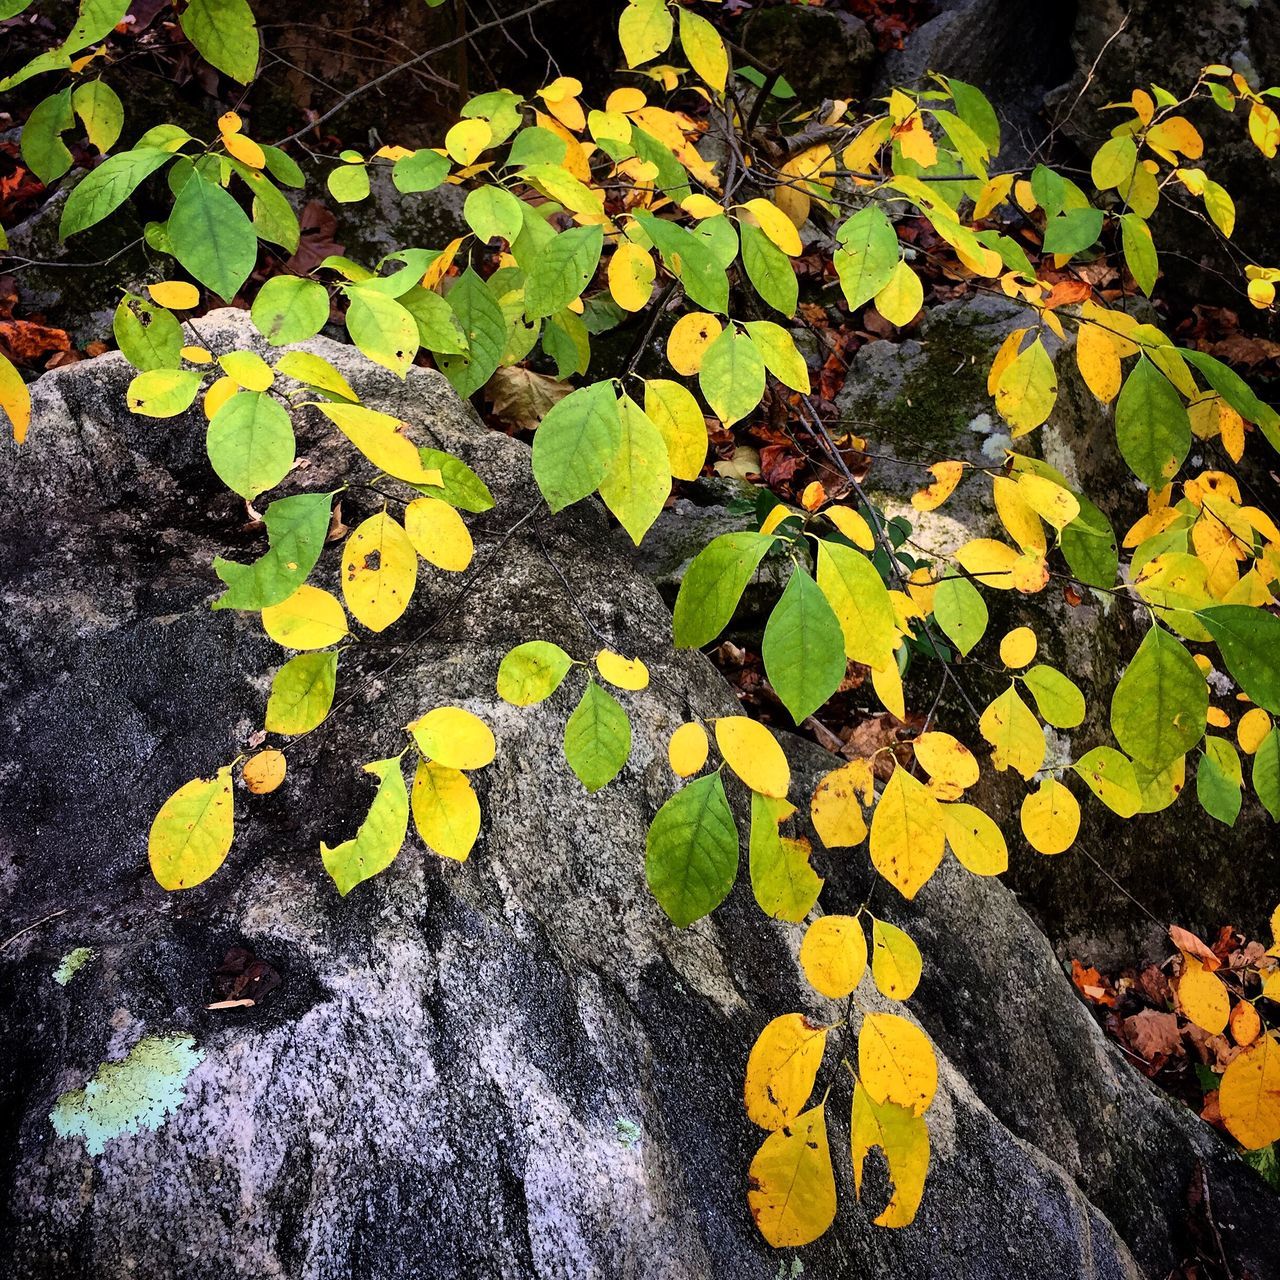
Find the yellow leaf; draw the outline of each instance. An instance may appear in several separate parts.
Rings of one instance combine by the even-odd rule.
[[[885,921],[873,919],[872,973],[876,985],[882,994],[891,999],[905,1001],[913,994],[918,984],[923,968],[921,953],[915,943],[904,931]]]
[[[902,327],[910,323],[919,312],[923,303],[923,288],[919,277],[904,260],[899,260],[889,281],[873,299],[876,310],[888,322],[898,327]]]
[[[996,208],[1006,200],[1012,188],[1015,174],[1003,174],[989,179],[984,185],[975,203],[973,217],[975,222],[984,219]]]
[[[894,1014],[869,1013],[864,1016],[858,1038],[859,1080],[869,1095],[878,1103],[891,1102],[906,1108],[916,1115],[923,1115],[935,1096],[938,1080],[937,1062],[930,1042],[922,1031],[906,1019]]]
[[[424,289],[432,290],[441,282],[452,265],[463,242],[464,237],[457,237],[448,244],[430,264],[426,269],[420,283]]]
[[[709,744],[706,732],[702,725],[696,722],[690,722],[682,725],[674,731],[668,745],[668,760],[673,771],[680,777],[689,777],[699,772],[705,764],[709,753]]]
[[[715,316],[704,312],[691,312],[680,317],[672,328],[667,340],[667,358],[676,372],[684,376],[693,376],[700,370],[707,348],[722,333],[722,325]]]
[[[1046,742],[1041,724],[1020,696],[1015,686],[1011,685],[1006,691],[992,700],[981,716],[979,726],[981,734],[993,747],[992,763],[999,772],[1012,768],[1029,781],[1043,764],[1046,752]]]
[[[1122,380],[1120,356],[1113,336],[1098,324],[1082,323],[1077,332],[1075,356],[1080,374],[1091,393],[1104,404],[1110,404],[1119,392]]]
[[[961,546],[955,553],[955,560],[982,586],[1004,589],[1010,589],[1014,586],[1013,569],[1019,557],[1018,552],[1006,544],[990,539],[975,539]]]
[[[825,1049],[828,1028],[817,1025],[798,1012],[774,1018],[761,1032],[749,1055],[744,1086],[744,1099],[748,1115],[752,1122],[766,1129],[777,1130],[797,1117],[810,1097]]]
[[[1237,741],[1245,755],[1254,755],[1271,730],[1271,718],[1265,710],[1256,706],[1243,715],[1237,726]]]
[[[1049,571],[1044,554],[1037,552],[1028,552],[1017,557],[1010,571],[1011,585],[1017,590],[1025,594],[1035,594],[1045,587],[1049,580]]]
[[[949,803],[942,806],[947,840],[955,855],[964,867],[975,875],[988,876],[1001,875],[1008,867],[1008,853],[1006,841],[998,825],[981,809],[966,803]]]
[[[853,509],[840,505],[834,505],[826,509],[823,513],[845,537],[861,550],[870,551],[874,550],[876,543],[872,529],[864,517]]]
[[[1031,628],[1022,626],[1007,633],[1001,640],[999,650],[1001,661],[1010,669],[1020,669],[1025,667],[1035,658],[1038,646],[1037,638]]]
[[[1184,969],[1176,985],[1178,1003],[1183,1014],[1197,1026],[1212,1035],[1220,1034],[1227,1026],[1230,1008],[1229,994],[1222,981],[1195,957],[1183,951]]]
[[[749,789],[774,798],[785,798],[790,778],[788,763],[780,745],[764,725],[745,716],[718,718],[714,725],[717,744],[726,763]]]
[[[457,706],[442,706],[428,712],[406,726],[424,757],[452,769],[469,770],[486,767],[496,756],[496,744],[493,733],[485,722],[473,713]]]
[[[473,540],[465,522],[452,506],[440,499],[423,496],[408,504],[404,512],[405,531],[414,549],[428,562],[447,571],[458,572],[466,569],[471,562],[474,552]]]
[[[656,273],[656,268],[650,253],[633,243],[624,240],[618,247],[610,259],[608,267],[608,281],[610,292],[615,302],[627,312],[638,312],[647,305],[651,296]]]
[[[998,476],[993,479],[993,496],[998,516],[1012,540],[1024,552],[1032,551],[1043,554],[1047,548],[1046,535],[1039,516],[1026,499],[1018,483],[1009,477]]]
[[[942,505],[955,489],[965,469],[965,463],[958,461],[945,461],[930,465],[929,472],[935,477],[933,482],[913,495],[911,500],[913,508],[923,511],[931,511]]]
[[[192,309],[199,304],[199,291],[194,285],[183,281],[163,281],[147,285],[148,292],[156,304],[171,309]]]
[[[906,126],[895,132],[894,140],[899,146],[903,155],[926,169],[932,167],[937,161],[937,146],[918,113],[911,117]]]
[[[867,944],[861,924],[855,916],[841,915],[825,915],[814,921],[807,930],[801,944],[799,957],[808,982],[820,994],[832,999],[842,999],[851,994],[860,982],[867,964]]]
[[[244,763],[242,777],[246,787],[252,794],[264,794],[272,792],[280,786],[286,775],[287,767],[285,755],[278,750],[269,749],[257,753]]]
[[[193,779],[182,786],[165,801],[151,825],[148,842],[149,861],[155,879],[166,891],[190,888],[206,880],[221,866],[230,848],[234,833],[233,799],[230,767],[223,767],[213,779]]]
[[[612,91],[606,101],[605,107],[608,112],[625,115],[643,108],[646,104],[647,100],[644,92],[637,88],[629,87],[623,87]]]
[[[922,1199],[930,1155],[928,1130],[924,1120],[906,1108],[890,1103],[877,1104],[860,1084],[855,1084],[851,1123],[851,1147],[856,1195],[861,1196],[864,1162],[871,1149],[877,1147],[883,1151],[894,1190],[886,1208],[874,1219],[876,1225],[894,1228],[905,1227],[913,1221]]]
[[[729,63],[723,40],[711,22],[686,8],[680,8],[678,12],[679,18],[679,35],[681,46],[693,70],[718,95],[724,95]]]
[[[1229,1021],[1232,1037],[1239,1046],[1246,1047],[1255,1042],[1261,1034],[1263,1029],[1261,1019],[1253,1005],[1246,1000],[1238,1000],[1232,1007]]]
[[[424,467],[417,448],[409,438],[399,432],[403,422],[393,416],[370,409],[362,405],[325,402],[315,404],[374,465],[392,477],[414,484],[439,485],[443,482],[439,469]]]
[[[942,807],[923,784],[901,767],[896,767],[874,810],[870,831],[870,857],[876,869],[908,898],[913,898],[940,863],[945,850],[945,829]]]
[[[912,743],[916,758],[935,784],[930,788],[937,798],[947,800],[954,799],[979,780],[979,764],[969,749],[948,733],[936,731],[921,733]]]
[[[445,139],[445,149],[450,157],[460,164],[469,165],[491,144],[493,135],[490,125],[485,121],[478,119],[466,119],[452,126],[447,133]]]
[[[30,393],[18,370],[4,355],[0,354],[0,405],[10,420],[14,441],[20,445],[24,442],[29,428],[31,413]]]
[[[681,384],[669,379],[652,379],[645,382],[644,411],[657,428],[667,447],[671,473],[674,478],[688,480],[697,479],[706,460],[709,442],[705,418],[694,396]]]
[[[1232,1060],[1221,1079],[1219,1090],[1219,1105],[1224,1123],[1235,1138],[1247,1149],[1260,1149],[1280,1139],[1280,1043],[1274,1033],[1269,1033]]]
[[[217,412],[239,389],[238,385],[234,379],[224,375],[215,380],[206,391],[203,401],[203,409],[207,419],[211,420]]]
[[[223,134],[222,141],[228,154],[250,169],[261,170],[266,167],[266,157],[261,145],[241,133]]]
[[[185,346],[180,349],[180,355],[183,360],[199,365],[206,365],[211,363],[213,357],[207,349],[199,346]]]
[[[750,199],[743,207],[747,219],[759,227],[764,233],[781,251],[789,256],[799,256],[803,251],[802,243],[795,225],[774,203],[762,197]]]
[[[1023,471],[1017,479],[1017,485],[1024,500],[1040,517],[1059,531],[1076,519],[1080,512],[1080,501],[1067,489],[1046,477]]]
[[[479,802],[469,780],[462,771],[431,760],[421,759],[417,765],[411,792],[411,808],[417,830],[424,843],[436,854],[458,861],[465,861],[479,833],[481,818]]]
[[[1042,854],[1052,855],[1064,852],[1075,840],[1080,824],[1080,812],[1078,802],[1068,788],[1057,779],[1047,778],[1041,781],[1038,790],[1028,793],[1022,802],[1020,816],[1023,833],[1031,846]]]
[[[906,715],[905,702],[905,693],[899,669],[895,661],[890,660],[883,668],[872,667],[871,674],[873,688],[882,705],[894,716],[900,720],[905,720]]]
[[[218,357],[218,362],[227,376],[231,377],[239,387],[249,391],[262,392],[268,390],[274,383],[274,374],[270,366],[256,353],[248,351],[233,351]]]
[[[262,609],[263,626],[269,636],[285,647],[301,650],[321,649],[333,644],[349,633],[343,607],[331,593],[308,584],[302,584],[285,602]]]
[[[792,1124],[769,1135],[752,1160],[748,1181],[748,1200],[750,1211],[765,1241],[774,1248],[795,1247],[807,1244],[821,1236],[835,1218],[836,1190],[823,1109],[820,1105],[801,1115]]]
[[[818,585],[840,622],[847,657],[878,670],[896,666],[894,656],[898,635],[891,599],[877,570],[864,553],[837,543],[821,540],[818,544]]]
[[[638,658],[627,659],[609,650],[602,650],[596,654],[596,665],[602,678],[616,687],[633,691],[643,690],[649,683],[649,673],[645,664]]]
[[[403,528],[384,511],[365,520],[350,535],[343,549],[342,588],[347,607],[355,618],[371,630],[380,632],[397,620],[407,608],[416,584],[418,560],[413,544]]]
[[[857,759],[829,773],[817,784],[811,800],[810,815],[816,833],[827,848],[838,848],[856,845],[866,838],[867,830],[860,801],[870,804],[874,798],[874,781],[869,760]]]
[[[1005,338],[994,359],[988,374],[987,385],[988,394],[994,397],[1002,376],[1018,355],[1022,342],[1029,330],[1025,327],[1014,330]]]

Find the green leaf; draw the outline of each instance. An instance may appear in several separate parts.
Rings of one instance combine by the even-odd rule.
[[[1205,738],[1204,753],[1199,760],[1196,773],[1196,793],[1202,808],[1212,817],[1230,827],[1234,825],[1242,806],[1243,773],[1239,757],[1235,747],[1226,739],[1212,735]]]
[[[240,391],[230,397],[218,410],[208,424],[206,447],[214,472],[236,493],[248,500],[278,484],[292,467],[295,457],[295,439],[288,412],[266,392]]]
[[[79,84],[73,92],[71,101],[74,112],[82,120],[89,142],[105,155],[120,137],[124,121],[123,105],[113,89],[100,79]]]
[[[420,346],[436,355],[458,355],[466,353],[468,345],[457,316],[447,300],[434,292],[415,285],[396,299],[413,317],[417,326]]]
[[[368,169],[362,161],[348,161],[337,166],[330,171],[327,177],[326,186],[329,192],[338,203],[349,204],[359,203],[369,196],[371,187]]]
[[[1252,770],[1252,783],[1260,801],[1273,820],[1280,821],[1280,728],[1273,727],[1258,748],[1254,756]]]
[[[442,184],[449,175],[451,164],[448,157],[429,149],[420,149],[409,155],[396,160],[392,169],[392,182],[400,193],[409,194],[434,190]]]
[[[1132,761],[1112,747],[1100,746],[1089,751],[1072,766],[1093,793],[1109,808],[1123,818],[1131,817],[1139,811],[1143,802],[1141,789]]]
[[[739,854],[738,835],[719,771],[700,777],[684,786],[662,805],[651,823],[646,840],[646,876],[651,892],[669,918],[679,927],[686,927],[709,913],[726,898],[736,878]]]
[[[1090,208],[1075,208],[1047,220],[1042,249],[1047,253],[1075,255],[1096,242],[1101,230],[1104,216],[1101,210]]]
[[[1000,146],[1000,125],[995,111],[988,99],[980,90],[970,84],[952,77],[946,77],[959,116],[979,138],[986,147],[990,155],[996,155]]]
[[[721,331],[705,351],[699,373],[699,386],[711,409],[726,427],[745,417],[759,405],[765,390],[765,367],[759,351],[749,337],[739,333],[731,326]]]
[[[126,359],[139,370],[176,369],[180,366],[184,338],[181,324],[171,312],[136,296],[128,295],[120,303],[113,317],[113,336]]]
[[[166,228],[174,255],[189,274],[215,292],[225,301],[231,301],[249,276],[257,259],[257,238],[249,218],[230,193],[193,171],[177,196]]]
[[[1104,589],[1114,589],[1119,566],[1119,551],[1113,528],[1107,516],[1089,499],[1081,494],[1075,493],[1081,509],[1076,518],[1063,528],[1060,541],[1062,552],[1072,573],[1085,584]]]
[[[842,224],[837,233],[838,246],[834,255],[834,264],[848,305],[851,311],[861,307],[884,288],[893,274],[899,259],[899,248],[897,236],[892,225],[878,204],[869,204]]]
[[[640,544],[645,534],[659,515],[671,490],[671,472],[666,443],[661,432],[632,398],[624,394],[617,403],[621,429],[620,442],[607,472],[599,485],[600,496],[636,545]]]
[[[728,280],[726,270],[718,261],[708,244],[684,228],[644,212],[636,212],[636,220],[660,252],[666,265],[680,280],[688,297],[696,304],[712,312],[728,314]]]
[[[1191,750],[1203,735],[1209,700],[1207,682],[1189,653],[1167,630],[1155,625],[1147,633],[1116,687],[1111,702],[1111,726],[1119,746],[1136,761],[1152,769],[1159,769]]]
[[[597,224],[583,227],[575,227],[560,233],[551,240],[528,269],[525,288],[525,314],[531,320],[548,317],[562,310],[579,297],[594,275],[600,258],[603,242],[603,228]]]
[[[1120,215],[1122,247],[1126,263],[1135,281],[1146,295],[1150,296],[1159,275],[1158,257],[1150,231],[1144,219],[1137,214],[1131,212]]]
[[[602,382],[578,389],[554,405],[535,430],[531,464],[535,478],[552,511],[557,512],[592,493],[604,480],[622,445],[622,423],[617,398],[610,383]]]
[[[1274,715],[1280,715],[1280,618],[1261,608],[1243,605],[1222,605],[1200,611],[1195,615],[1205,626],[1217,644],[1228,671],[1251,700]]]
[[[1215,392],[1247,420],[1257,425],[1274,447],[1280,451],[1280,414],[1259,399],[1243,379],[1231,368],[1207,353],[1191,349],[1181,348],[1178,353],[1189,363],[1196,367]]]
[[[953,642],[962,655],[967,655],[982,637],[988,624],[989,614],[981,593],[967,578],[956,576],[943,579],[937,587],[934,596],[934,617],[944,635]]]
[[[339,654],[336,649],[296,655],[278,670],[273,680],[263,727],[270,733],[296,735],[308,732],[322,723],[328,714],[334,698]]]
[[[566,723],[564,734],[564,751],[567,762],[589,793],[597,792],[616,777],[626,763],[631,749],[631,726],[625,711],[614,697],[591,678],[580,701]]]
[[[76,21],[61,47],[66,53],[74,54],[106,38],[124,18],[130,6],[130,0],[81,0]]]
[[[749,868],[754,896],[762,911],[770,917],[793,923],[800,923],[814,907],[824,882],[810,864],[809,842],[780,836],[778,823],[789,809],[786,801],[767,797],[753,791],[751,795],[751,823],[749,841]],[[734,870],[737,862],[737,839],[734,832]]]
[[[264,516],[269,550],[257,560],[247,565],[217,557],[214,561],[214,570],[228,588],[213,604],[214,610],[225,608],[259,610],[284,601],[305,581],[319,559],[329,525],[332,493],[308,493],[278,499],[269,505]]]
[[[293,276],[274,276],[263,284],[252,304],[251,315],[253,323],[272,345],[284,345],[303,341],[318,334],[328,320],[330,311],[329,296],[324,286],[315,281]]]
[[[674,608],[673,628],[675,644],[680,648],[698,648],[712,641],[731,620],[746,587],[764,556],[776,540],[772,535],[744,531],[721,535],[710,542],[691,562],[682,579]]]
[[[506,344],[507,328],[502,309],[493,294],[472,268],[468,267],[449,292],[446,300],[457,320],[467,343],[467,352],[458,354],[440,354],[437,364],[458,394],[464,398],[471,395],[486,383],[498,367]]]
[[[480,514],[493,508],[494,499],[487,485],[473,470],[454,455],[433,448],[419,447],[419,453],[423,468],[440,470],[443,482],[443,486],[412,485],[426,496],[439,497],[457,509]]]
[[[111,156],[80,181],[67,198],[60,221],[59,236],[63,239],[97,223],[118,208],[149,175],[174,158],[174,152],[157,148],[141,148]]]
[[[1023,682],[1032,695],[1041,716],[1048,724],[1058,728],[1076,728],[1083,722],[1086,711],[1086,704],[1082,693],[1072,680],[1054,668],[1038,663],[1023,674]]]
[[[60,135],[72,126],[71,88],[67,88],[44,99],[33,108],[21,132],[20,141],[21,155],[27,166],[43,184],[49,185],[65,174],[71,168],[72,158]]]
[[[1136,476],[1151,489],[1159,490],[1176,474],[1190,448],[1191,430],[1188,414],[1176,389],[1148,358],[1143,356],[1131,370],[1120,391],[1115,412],[1117,440],[1124,459]]]
[[[753,344],[759,353],[768,372],[785,385],[804,394],[808,394],[811,388],[808,368],[790,333],[781,326],[769,321],[747,321],[744,326]]]
[[[131,412],[150,417],[172,417],[187,410],[194,400],[202,381],[202,374],[196,370],[154,369],[142,372],[131,381],[126,394],[126,403]]]
[[[395,860],[407,834],[409,811],[409,801],[401,767],[401,758],[398,756],[366,764],[363,770],[378,779],[378,790],[356,836],[334,847],[321,842],[321,857],[326,870],[333,879],[341,896],[345,897],[356,885],[383,870]]]
[[[379,291],[352,287],[349,291],[349,304],[346,316],[346,327],[355,345],[371,360],[403,378],[417,353],[419,345],[417,324],[412,315],[394,299]]]
[[[798,301],[798,282],[789,258],[776,246],[760,228],[743,221],[740,227],[743,266],[750,281],[760,296],[767,304],[787,317],[794,316]]]
[[[482,186],[471,191],[465,200],[464,218],[482,243],[501,238],[511,243],[519,234],[524,223],[519,199],[504,189],[496,186]]]
[[[838,619],[814,580],[803,568],[796,567],[765,628],[762,651],[766,674],[775,691],[798,725],[835,693],[844,677],[846,668],[843,635]]]
[[[259,54],[259,42],[253,14],[246,0],[190,0],[179,20],[184,33],[205,60],[218,69],[243,84],[248,84],[255,76]]]
[[[262,148],[266,162],[267,172],[281,185],[301,190],[306,184],[305,175],[295,161],[278,147],[271,145],[263,144]]]
[[[497,693],[504,701],[517,706],[535,705],[553,694],[572,667],[572,659],[559,645],[544,641],[529,641],[514,647],[502,658],[497,677]]]
[[[258,238],[281,247],[290,255],[296,253],[300,240],[300,226],[297,215],[286,196],[275,186],[266,174],[251,169],[237,160],[231,160],[232,166],[252,192],[251,221]]]

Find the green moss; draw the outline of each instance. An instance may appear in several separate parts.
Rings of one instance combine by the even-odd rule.
[[[53,980],[59,985],[65,987],[79,971],[85,965],[93,958],[96,953],[91,947],[77,947],[63,956],[59,964],[52,974]]]

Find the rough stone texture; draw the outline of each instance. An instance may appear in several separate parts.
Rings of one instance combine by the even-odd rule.
[[[1207,818],[1189,793],[1163,813],[1123,821],[1082,791],[1082,832],[1077,848],[1064,858],[1047,859],[1031,851],[1017,832],[1015,813],[1023,792],[1022,780],[987,772],[981,802],[1010,815],[1011,881],[1065,955],[1127,965],[1143,955],[1162,960],[1169,950],[1162,925],[1135,909],[1127,888],[1157,917],[1206,932],[1229,923],[1264,938],[1280,867],[1273,828],[1259,805],[1247,802],[1230,839],[1233,846],[1252,850],[1245,860],[1224,855],[1222,826]],[[924,316],[916,338],[868,343],[857,352],[837,401],[842,421],[884,453],[915,464],[951,456],[974,466],[944,507],[926,514],[910,507],[909,496],[929,479],[921,467],[876,459],[866,483],[869,496],[913,525],[913,552],[947,552],[974,536],[1008,538],[995,513],[990,482],[978,469],[998,469],[1011,442],[986,390],[986,374],[1006,333],[1027,323],[1026,311],[1002,297],[984,296],[938,305]],[[1086,694],[1090,714],[1069,737],[1081,750],[1110,741],[1109,709],[1114,680],[1132,655],[1147,625],[1122,600],[1089,590],[1081,604],[1071,607],[1053,585],[1034,598],[997,590],[984,593],[992,614],[987,635],[997,638],[1014,625],[1032,625],[1041,643],[1041,657],[1074,678]],[[1144,492],[1127,470],[1115,445],[1113,412],[1093,399],[1076,371],[1070,330],[1065,345],[1045,334],[1058,373],[1059,401],[1046,424],[1016,442],[1017,451],[1036,454],[1058,469],[1106,512],[1119,536],[1146,510]],[[1007,685],[980,649],[974,662],[960,664],[957,674],[979,710]],[[944,705],[949,727],[977,742],[977,728],[970,711],[952,688]],[[1066,734],[1051,736],[1049,760],[1070,760]],[[1213,464],[1194,450],[1187,463],[1194,468]]]
[[[41,922],[5,947],[0,990],[7,1031],[0,1061],[3,1274],[26,1278],[185,1276],[338,1278],[774,1276],[780,1261],[757,1238],[744,1205],[745,1169],[759,1135],[741,1114],[740,1076],[751,1041],[767,1017],[794,1008],[836,1014],[806,994],[793,958],[800,929],[766,924],[742,883],[714,918],[679,932],[658,911],[643,885],[643,828],[672,787],[662,746],[681,719],[732,711],[734,698],[702,657],[670,650],[667,610],[590,504],[548,523],[540,536],[577,593],[574,608],[527,526],[499,550],[503,534],[534,499],[524,448],[482,428],[436,375],[415,370],[404,385],[333,343],[318,341],[370,400],[476,466],[495,491],[497,510],[472,521],[484,574],[455,610],[444,610],[453,586],[428,576],[406,620],[344,654],[341,681],[357,700],[295,753],[286,787],[266,799],[238,795],[240,836],[224,868],[207,884],[177,898],[158,890],[145,868],[145,831],[156,806],[180,782],[233,757],[257,723],[277,653],[251,619],[207,612],[213,553],[261,551],[206,470],[197,417],[154,423],[121,413],[128,368],[114,355],[48,375],[36,388],[37,422],[24,452],[7,449],[0,477],[0,524],[10,541],[0,649],[9,762],[0,778],[4,937]],[[1213,1132],[1131,1072],[1076,1000],[1045,941],[1005,889],[947,868],[911,908],[877,899],[877,908],[912,925],[928,955],[927,981],[912,1008],[944,1054],[928,1198],[911,1229],[878,1231],[854,1202],[847,1167],[847,1091],[834,1063],[831,1114],[842,1207],[834,1230],[800,1256],[811,1273],[958,1279],[1160,1276],[1189,1251],[1182,1195],[1203,1161],[1230,1254],[1262,1278],[1280,1255],[1275,1199]],[[499,736],[499,760],[478,776],[486,826],[469,863],[446,864],[411,840],[390,870],[340,900],[320,866],[317,843],[350,834],[370,797],[357,766],[401,748],[407,719],[446,700],[483,713]],[[584,658],[598,645],[582,615],[654,670],[651,690],[625,697],[636,727],[633,755],[621,778],[593,799],[585,797],[557,748],[568,699],[517,712],[492,694],[499,655],[519,639],[553,637]],[[187,1081],[187,1102],[159,1129],[117,1139],[96,1159],[50,1128],[53,1101],[146,1034],[191,1034],[206,1056]],[[284,983],[253,1010],[209,1011],[215,970],[230,947],[249,946]],[[306,420],[296,481],[310,488],[361,479],[348,448]],[[863,900],[869,873],[861,853],[825,858],[831,908]],[[244,316],[225,310],[196,323],[215,353],[252,342]],[[84,944],[99,954],[63,989],[50,977],[61,955]],[[799,745],[796,795],[804,794],[829,759]],[[348,521],[377,497],[354,486],[343,498]]]
[[[768,66],[779,68],[801,100],[819,101],[825,98],[843,98],[865,91],[876,54],[872,36],[861,19],[838,9],[783,5],[754,11],[743,28],[743,41],[747,49]]]

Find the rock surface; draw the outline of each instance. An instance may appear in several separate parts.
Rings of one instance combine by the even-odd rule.
[[[685,717],[733,711],[732,694],[701,656],[669,649],[669,615],[652,585],[630,570],[594,504],[506,533],[535,500],[523,447],[481,427],[436,375],[417,370],[402,384],[335,344],[318,341],[368,398],[473,465],[494,489],[496,510],[471,520],[478,546],[475,587],[455,602],[456,583],[422,579],[411,615],[382,637],[364,637],[343,655],[340,684],[356,698],[292,754],[290,780],[272,797],[237,796],[239,838],[215,878],[182,896],[164,895],[146,870],[145,835],[152,812],[177,784],[235,757],[258,722],[277,653],[251,618],[209,612],[212,555],[229,547],[244,560],[263,549],[206,471],[198,416],[154,423],[121,411],[128,368],[114,355],[49,374],[36,388],[36,423],[23,453],[7,448],[0,472],[0,525],[9,541],[0,652],[8,762],[0,775],[4,1044],[0,1052],[0,1272],[24,1280],[167,1278],[773,1277],[787,1265],[756,1236],[744,1199],[746,1167],[760,1137],[741,1111],[741,1072],[754,1034],[779,1011],[838,1012],[807,996],[793,957],[800,929],[766,922],[741,883],[718,913],[685,932],[668,925],[643,885],[643,830],[671,787],[664,738]],[[876,908],[913,928],[926,954],[926,981],[910,1007],[940,1048],[942,1085],[932,1113],[934,1164],[920,1218],[901,1232],[876,1229],[851,1194],[843,1072],[827,1065],[841,1209],[829,1235],[799,1255],[806,1274],[985,1279],[1161,1276],[1193,1250],[1184,1195],[1205,1171],[1217,1227],[1239,1274],[1275,1275],[1280,1243],[1275,1197],[1214,1133],[1131,1071],[1076,999],[1049,946],[1006,890],[950,866],[908,907],[878,889]],[[478,776],[485,828],[467,864],[444,863],[411,839],[394,865],[341,901],[320,864],[317,845],[352,833],[370,797],[358,765],[400,750],[407,719],[444,701],[484,714],[499,737],[499,759]],[[552,637],[584,659],[599,645],[594,628],[652,665],[654,685],[626,700],[636,731],[631,763],[605,792],[586,798],[557,749],[567,697],[521,712],[498,703],[492,687],[499,656],[520,639]],[[106,1141],[100,1156],[50,1126],[56,1102],[145,1037],[190,1037],[178,1086],[167,1079],[160,1122]],[[299,414],[305,488],[346,483],[344,518],[374,509],[349,449]],[[283,979],[256,1007],[214,1010],[217,968],[235,947],[248,949]],[[822,858],[829,910],[862,902],[870,881],[863,851]],[[244,316],[223,310],[195,324],[215,353],[252,341]],[[802,798],[828,759],[799,747],[795,795]],[[64,987],[51,974],[74,947],[96,951]]]

